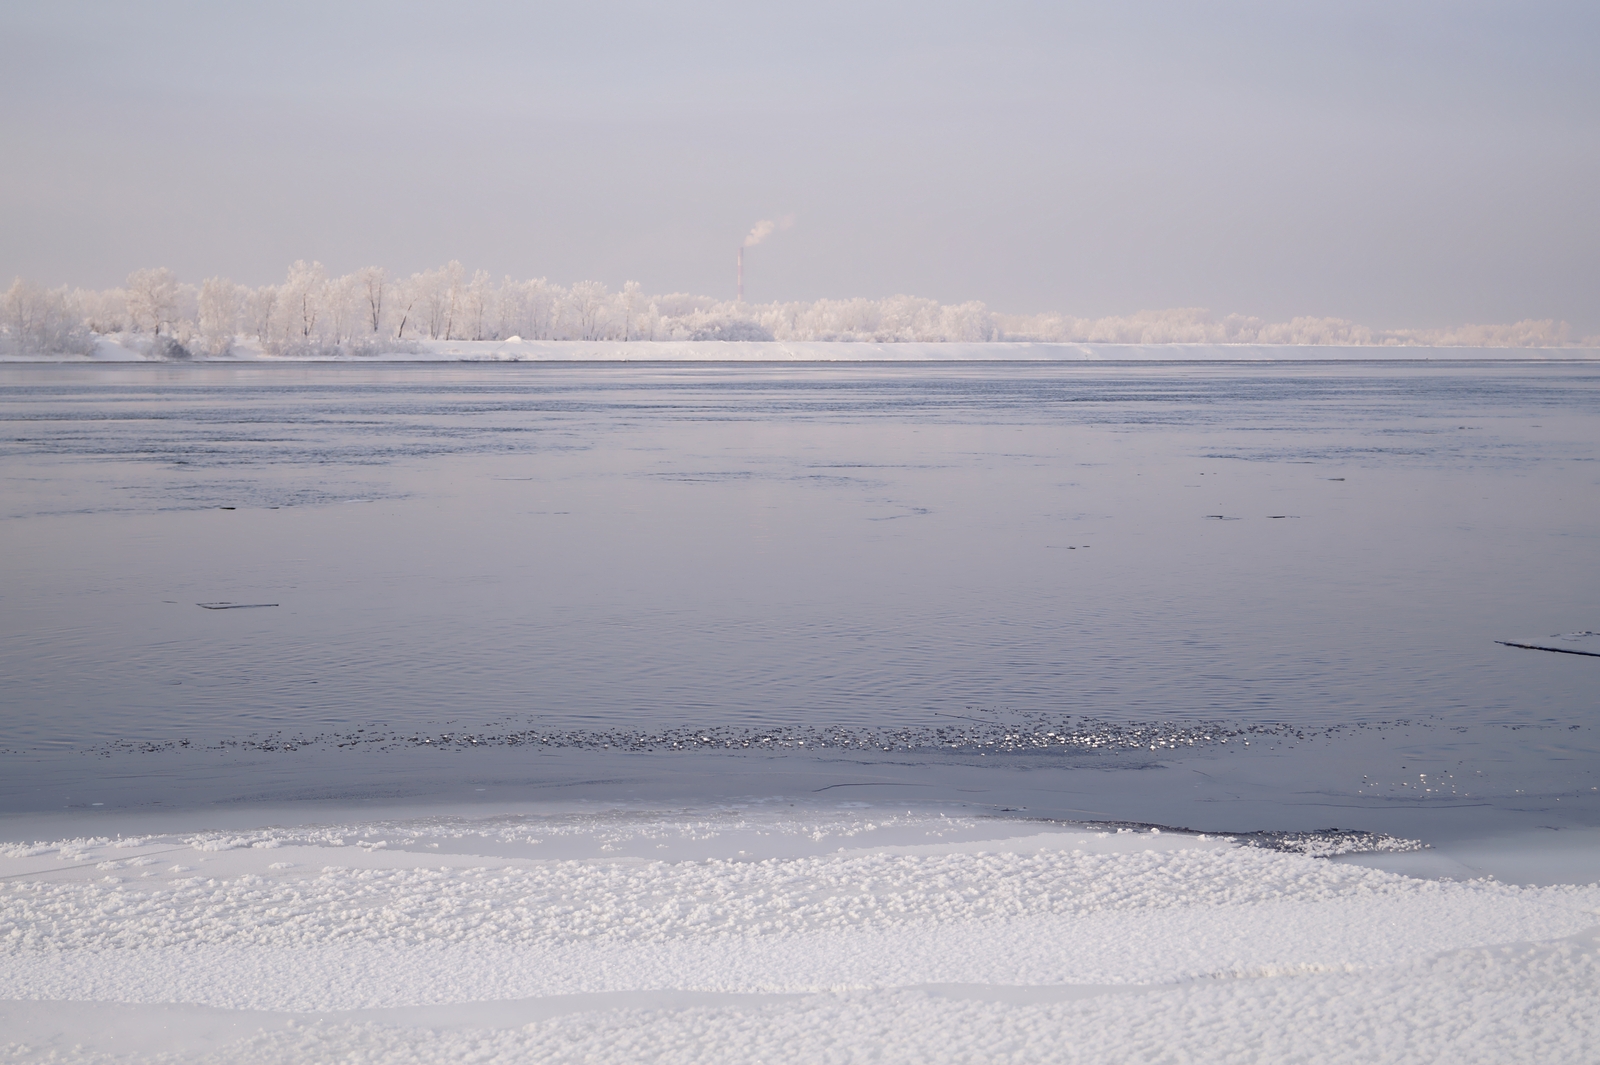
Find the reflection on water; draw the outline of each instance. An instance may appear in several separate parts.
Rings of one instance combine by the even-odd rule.
[[[1598,675],[1583,658],[1516,651],[1493,641],[1595,628],[1600,593],[1600,373],[1594,365],[1076,365],[950,366],[7,367],[0,378],[5,553],[1,747],[17,752],[307,737],[557,734],[592,738],[701,731],[743,737],[1012,729],[1330,727],[1422,717],[1452,725],[1593,726]],[[278,604],[250,610],[201,610],[215,603]]]

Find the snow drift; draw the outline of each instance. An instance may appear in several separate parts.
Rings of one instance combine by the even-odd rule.
[[[850,805],[807,809],[779,803],[672,814],[619,810],[413,815],[273,828],[162,832],[13,844],[0,851],[0,1017],[13,1061],[65,1052],[76,1059],[261,1061],[406,1060],[832,1060],[1030,1061],[1299,1059],[1370,1062],[1420,1060],[1581,1062],[1600,1034],[1600,889],[1429,881],[1202,836]]]

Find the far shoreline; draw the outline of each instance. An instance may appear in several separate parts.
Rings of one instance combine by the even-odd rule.
[[[143,337],[97,336],[91,354],[0,354],[0,365],[304,365],[325,363],[375,365],[490,363],[621,364],[667,364],[878,365],[947,363],[1045,365],[1072,364],[1475,363],[1582,363],[1600,361],[1600,347],[1440,347],[1417,345],[1289,345],[1180,343],[1162,344],[1069,343],[1022,341],[947,342],[785,341],[526,341],[521,339],[472,341],[400,341],[348,350],[332,346],[274,355],[241,338],[227,354],[169,358],[149,354]]]

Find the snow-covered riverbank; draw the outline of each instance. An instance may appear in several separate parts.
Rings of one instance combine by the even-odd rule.
[[[612,1060],[715,1061],[1021,1061],[1054,1060],[1582,1061],[1600,1034],[1600,888],[1428,880],[1223,838],[850,804],[799,809],[782,801],[684,812],[588,809],[329,815],[316,824],[164,833],[159,814],[115,823],[124,834],[6,845],[0,853],[0,1016],[9,1060],[146,1061]],[[1378,843],[1403,859],[1407,842]]]

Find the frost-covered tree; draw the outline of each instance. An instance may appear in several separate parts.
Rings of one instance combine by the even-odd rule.
[[[365,309],[365,321],[374,337],[379,334],[384,319],[385,301],[387,289],[387,273],[382,267],[370,266],[363,268],[356,273],[359,288]]]
[[[244,301],[249,330],[255,334],[264,350],[272,350],[274,340],[273,329],[278,317],[279,291],[277,286],[267,285],[253,290]]]
[[[508,276],[504,278],[493,295],[495,314],[495,330],[499,338],[521,337],[530,338],[527,328],[527,290],[526,283],[519,282]]]
[[[279,311],[283,325],[281,343],[291,347],[310,346],[319,336],[318,327],[323,311],[327,281],[325,270],[320,262],[309,263],[300,259],[289,268],[285,282],[280,288],[278,298]]]
[[[90,290],[78,288],[71,295],[71,300],[82,316],[84,325],[93,333],[102,334],[120,333],[127,328],[129,320],[124,289]]]
[[[128,313],[136,330],[159,335],[163,326],[171,323],[177,318],[180,296],[177,279],[170,269],[160,268],[135,270],[128,276],[125,291],[125,301]]]
[[[8,347],[22,354],[87,354],[93,350],[93,340],[66,288],[47,289],[18,277],[0,299],[0,327],[4,332]]]
[[[416,275],[415,280],[418,287],[419,301],[426,320],[429,339],[438,339],[446,333],[450,319],[450,292],[448,282],[441,270],[431,270]]]
[[[617,298],[617,315],[621,328],[620,339],[627,341],[638,339],[636,329],[640,324],[648,303],[638,282],[627,281]]]
[[[579,340],[602,340],[606,329],[609,324],[610,294],[602,283],[591,281],[583,281],[574,284],[569,291],[566,303],[572,326]]]
[[[938,331],[944,339],[959,342],[987,342],[1000,339],[999,331],[993,316],[982,302],[973,301],[941,308]]]
[[[443,285],[447,301],[444,325],[444,340],[456,339],[455,333],[464,298],[464,269],[459,261],[452,260],[441,270]]]
[[[395,309],[396,326],[394,334],[396,339],[402,339],[407,328],[411,328],[416,334],[419,330],[413,314],[424,291],[423,275],[415,274],[393,286],[393,305]]]
[[[463,295],[463,269],[459,261],[452,261],[441,268],[414,275],[414,281],[418,287],[418,304],[426,319],[429,339],[453,339],[460,305]]]
[[[492,320],[493,288],[490,276],[486,271],[478,270],[463,288],[460,300],[461,304],[462,332],[464,336],[476,341],[500,338],[490,334],[494,332]]]
[[[718,305],[716,300],[702,296],[697,296],[685,293],[671,293],[653,298],[659,313],[665,319],[686,317],[699,312],[706,312]]]
[[[552,285],[544,277],[527,282],[525,293],[526,319],[528,323],[528,332],[522,334],[533,339],[544,340],[554,339],[558,321],[559,309],[565,295],[560,286]]]
[[[639,313],[634,325],[634,339],[649,341],[657,340],[660,329],[660,317],[655,301],[646,298],[642,309]]]
[[[203,282],[198,292],[198,306],[197,339],[204,351],[217,355],[226,354],[231,348],[238,329],[242,302],[240,287],[233,282],[219,277],[213,277]]]
[[[320,339],[330,341],[335,347],[353,339],[354,334],[364,320],[364,298],[361,293],[361,280],[355,273],[328,280],[323,291],[322,329]]]

